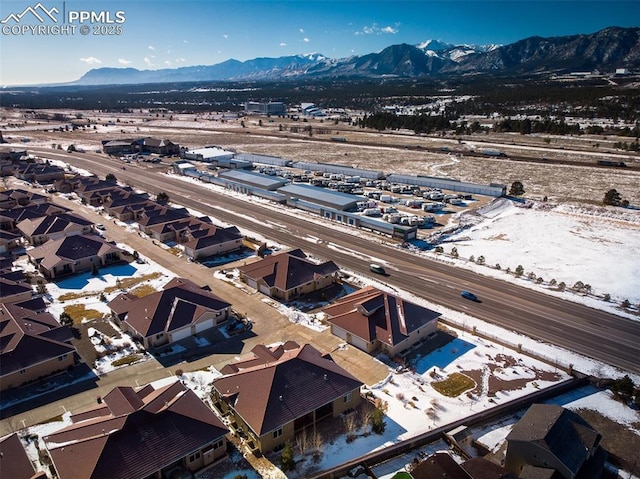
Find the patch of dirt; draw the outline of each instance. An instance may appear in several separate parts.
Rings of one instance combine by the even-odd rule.
[[[625,426],[618,423],[604,416],[596,411],[588,409],[580,409],[575,411],[578,414],[602,435],[602,440],[601,445],[609,454],[608,461],[615,465],[636,476],[640,473],[640,461],[638,461],[638,451],[640,451],[640,435],[630,430]]]
[[[74,325],[72,328],[74,334],[74,338],[72,342],[81,357],[86,364],[92,367],[99,355],[91,342],[88,333],[88,329],[93,328],[101,332],[107,337],[116,338],[120,337],[120,335],[113,327],[107,319],[102,318]]]

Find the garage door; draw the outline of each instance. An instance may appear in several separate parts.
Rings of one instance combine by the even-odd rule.
[[[209,329],[214,326],[214,320],[212,317],[211,319],[205,320],[196,324],[195,327],[195,332],[198,333],[203,331]]]
[[[259,290],[264,294],[270,296],[270,289],[268,286],[264,285],[260,285],[260,286]]]
[[[188,327],[172,332],[171,335],[171,342],[176,342],[180,340],[184,339],[190,336],[191,335],[191,331],[190,327]]]

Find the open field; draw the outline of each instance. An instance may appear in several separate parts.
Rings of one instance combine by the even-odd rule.
[[[605,191],[615,187],[633,205],[640,205],[640,171],[621,168],[595,168],[596,159],[613,157],[631,166],[640,166],[640,155],[614,150],[613,143],[630,139],[584,135],[579,137],[565,136],[502,134],[481,134],[461,137],[417,136],[410,132],[379,132],[352,127],[342,123],[337,126],[328,121],[312,120],[304,123],[278,118],[260,127],[256,118],[214,119],[206,115],[174,115],[172,120],[146,115],[109,114],[82,112],[83,117],[97,122],[96,129],[79,129],[75,131],[53,131],[54,123],[37,123],[34,119],[19,127],[6,127],[8,123],[16,123],[20,118],[20,112],[3,110],[4,124],[0,125],[8,142],[27,148],[31,145],[45,146],[60,145],[64,148],[71,144],[87,149],[96,150],[100,148],[100,140],[149,136],[168,139],[183,146],[194,148],[213,144],[241,152],[279,156],[294,160],[324,162],[399,173],[443,176],[476,183],[501,183],[509,185],[514,181],[523,181],[527,197],[541,199],[546,196],[551,200],[601,203]],[[442,145],[460,152],[486,149],[502,149],[510,155],[522,155],[537,159],[548,158],[548,164],[469,156],[459,153],[425,151]],[[293,125],[328,130],[326,134],[291,133],[286,129]],[[585,167],[553,163],[568,160],[584,162]],[[345,143],[328,141],[335,133],[348,139]]]

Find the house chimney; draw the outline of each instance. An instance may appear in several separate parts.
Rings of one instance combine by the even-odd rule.
[[[281,394],[279,397],[280,402],[281,401],[283,401],[283,397]]]

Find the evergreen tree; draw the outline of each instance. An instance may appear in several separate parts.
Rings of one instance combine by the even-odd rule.
[[[281,468],[283,472],[291,471],[295,469],[295,463],[293,455],[294,453],[291,443],[287,441],[282,452],[281,459]]]
[[[516,196],[516,197],[524,195],[525,192],[524,187],[521,181],[514,181],[511,186],[509,191],[509,195],[512,196]]]

